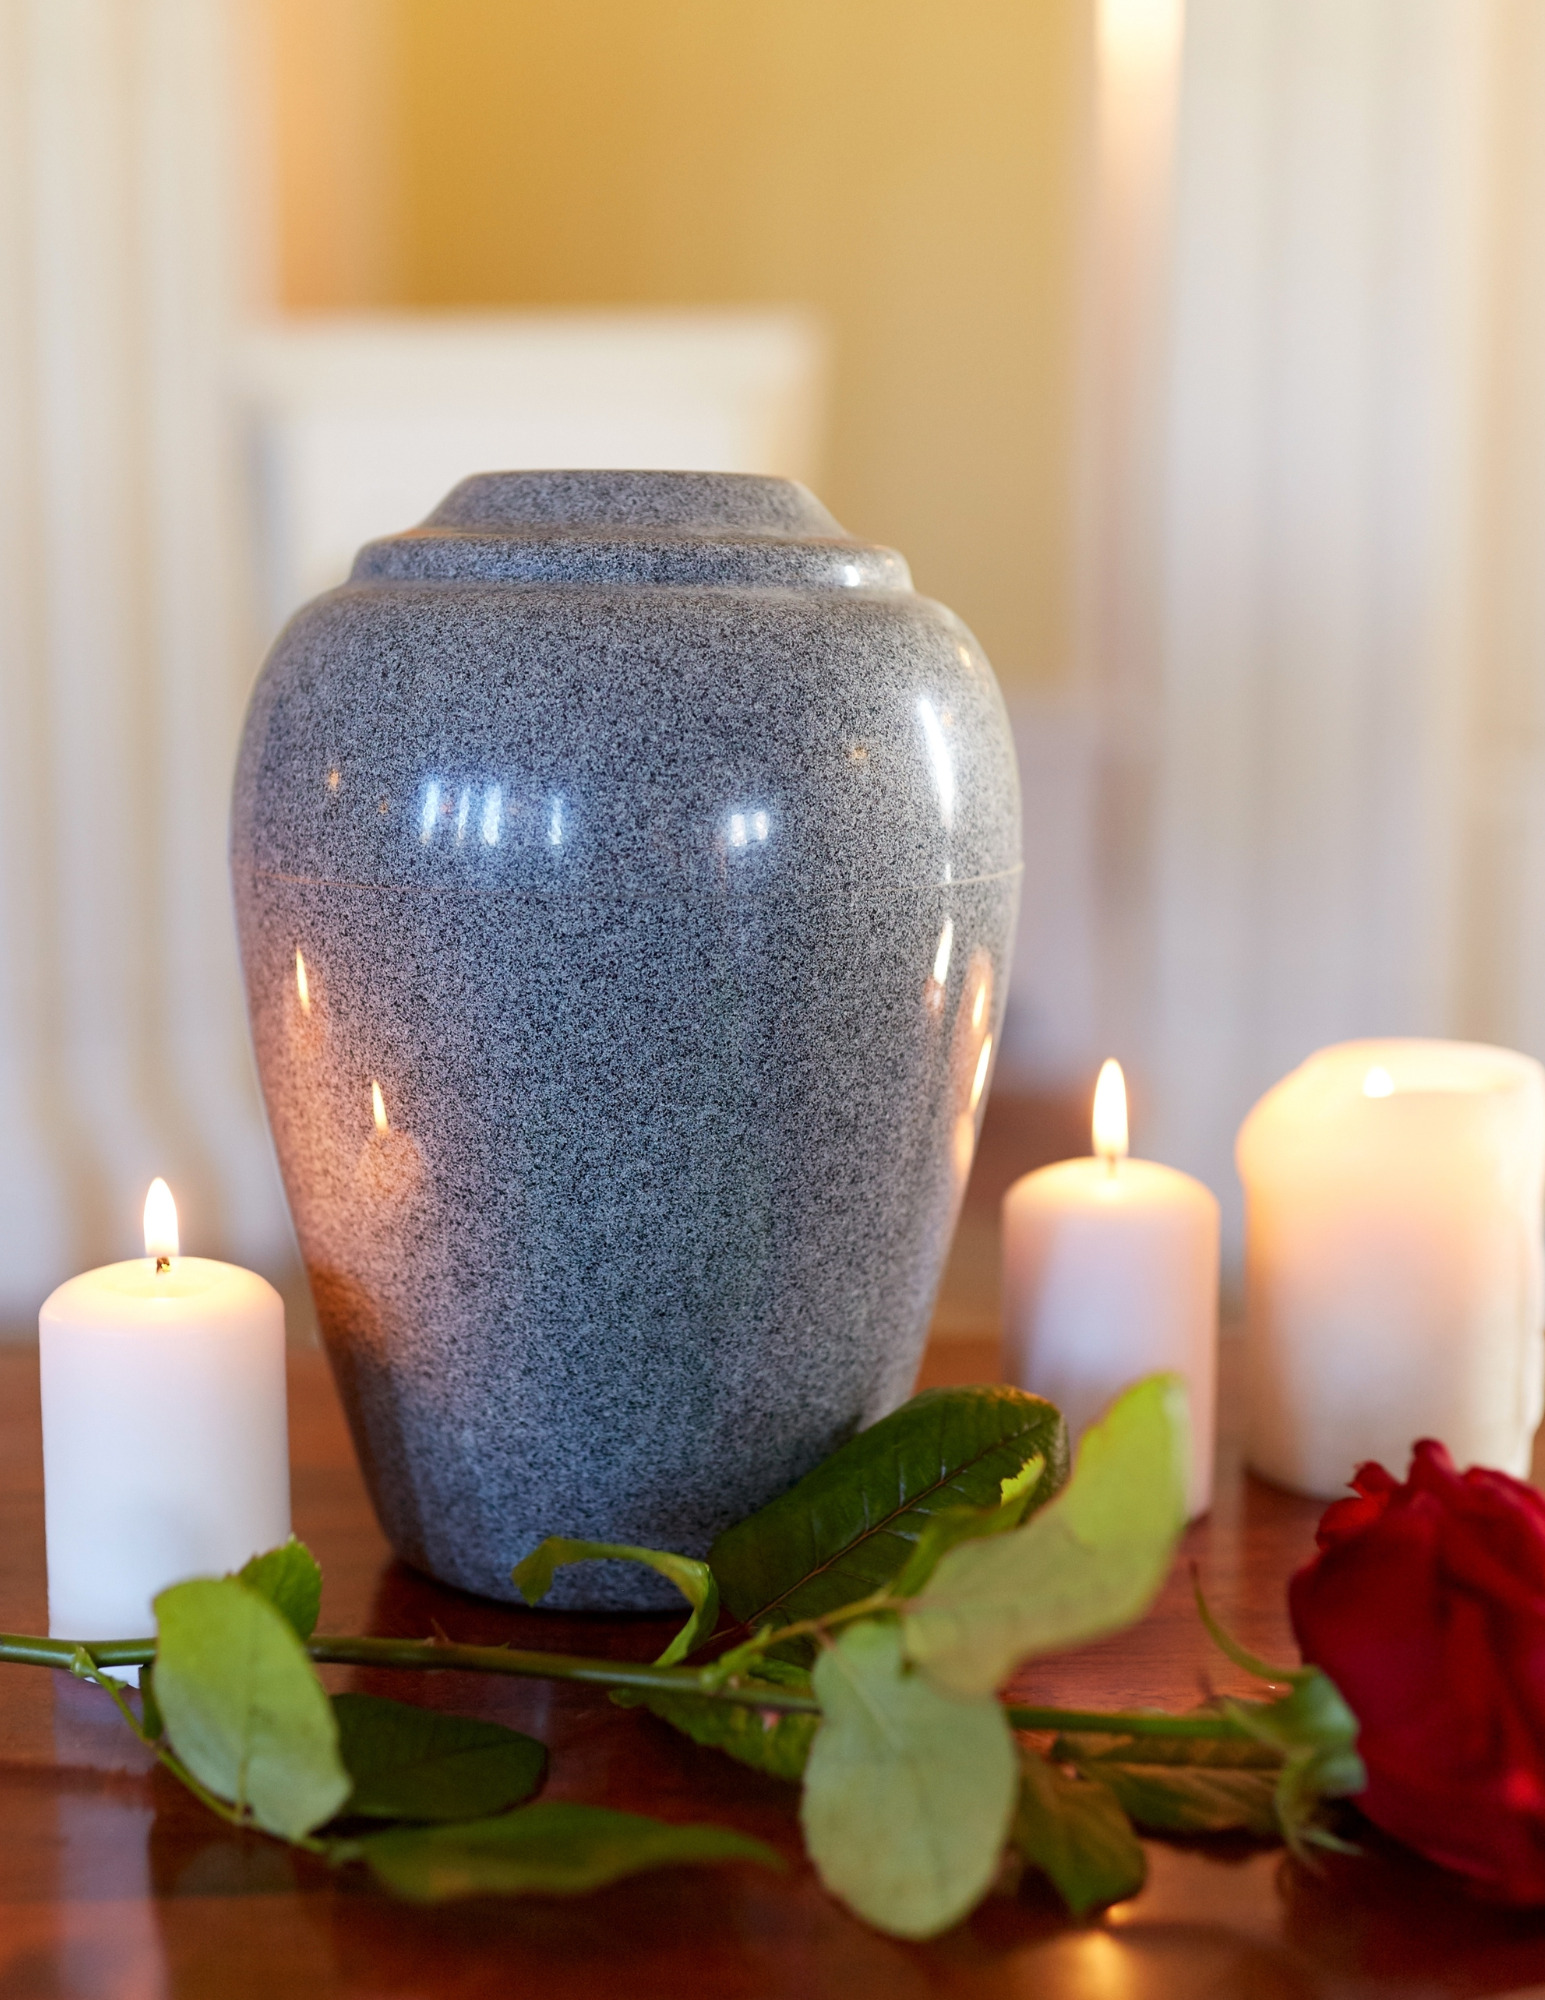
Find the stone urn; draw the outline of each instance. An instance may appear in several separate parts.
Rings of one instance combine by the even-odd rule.
[[[901,555],[852,540],[806,490],[782,479],[676,473],[528,472],[468,478],[417,528],[366,546],[347,583],[301,610],[276,642],[250,700],[234,793],[232,869],[253,1040],[274,1141],[325,1340],[382,1528],[403,1560],[465,1590],[512,1600],[511,1566],[553,1533],[697,1552],[909,1394],[972,1155],[1001,1018],[1021,871],[1015,756],[998,686],[974,637],[947,609],[915,595]],[[629,1564],[561,1570],[551,1602],[578,1608],[652,1608],[677,1601],[668,1584]]]

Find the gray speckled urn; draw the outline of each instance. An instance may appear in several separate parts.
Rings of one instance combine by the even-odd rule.
[[[381,1523],[400,1556],[452,1585],[511,1599],[510,1567],[547,1533],[697,1551],[909,1393],[968,1168],[1000,1015],[1020,879],[1018,787],[1004,707],[984,654],[952,613],[915,595],[898,554],[852,541],[804,488],[779,480],[713,474],[498,473],[465,480],[421,527],[365,547],[347,583],[297,614],[265,663],[246,723],[233,807],[233,875],[255,1050],[278,1155],[327,1345]],[[553,1603],[646,1609],[678,1601],[650,1572],[613,1563],[561,1571]]]

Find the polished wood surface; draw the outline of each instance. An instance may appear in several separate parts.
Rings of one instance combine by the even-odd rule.
[[[824,1895],[801,1854],[794,1790],[750,1772],[593,1692],[467,1676],[328,1673],[330,1680],[506,1721],[544,1738],[554,1757],[549,1795],[734,1824],[775,1844],[789,1861],[782,1878],[749,1867],[645,1876],[580,1902],[481,1902],[427,1911],[393,1904],[362,1879],[221,1826],[145,1758],[97,1692],[41,1670],[0,1667],[0,1995],[137,2000],[176,1996],[647,1996],[1037,1996],[1039,2000],[1146,2000],[1146,1996],[1481,1995],[1545,1986],[1545,1920],[1498,1913],[1471,1902],[1435,1872],[1380,1845],[1317,1875],[1251,1843],[1150,1844],[1151,1882],[1140,1896],[1088,1923],[1069,1922],[1036,1886],[993,1898],[951,1936],[914,1946],[875,1936]],[[669,1627],[659,1620],[599,1621],[496,1608],[432,1585],[392,1562],[367,1505],[324,1362],[304,1351],[291,1357],[296,1524],[325,1567],[324,1630],[428,1634],[649,1657]],[[1315,1507],[1244,1479],[1226,1441],[1218,1510],[1187,1538],[1213,1601],[1249,1645],[1289,1657],[1282,1585],[1311,1544]],[[1183,1564],[1154,1612],[1138,1631],[1023,1674],[1014,1691],[1026,1699],[1093,1705],[1190,1702],[1205,1686],[1237,1684],[1198,1631]],[[45,1602],[35,1355],[15,1349],[0,1356],[0,1629],[43,1630]],[[925,1381],[987,1379],[996,1371],[992,1343],[958,1336],[934,1341]]]

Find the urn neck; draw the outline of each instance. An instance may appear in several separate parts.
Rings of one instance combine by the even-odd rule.
[[[851,539],[808,490],[790,480],[732,474],[574,471],[485,473],[462,481],[420,527],[367,544],[355,561],[351,581],[476,581],[621,587],[668,586],[904,592],[912,588],[907,564],[897,552]]]

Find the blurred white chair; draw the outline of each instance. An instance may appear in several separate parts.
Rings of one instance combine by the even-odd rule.
[[[301,602],[341,580],[361,543],[421,520],[460,478],[474,471],[523,467],[660,468],[778,473],[815,483],[822,416],[825,346],[813,317],[790,309],[422,314],[383,313],[312,316],[273,323],[245,335],[237,352],[237,377],[250,457],[260,605],[268,637]]]

